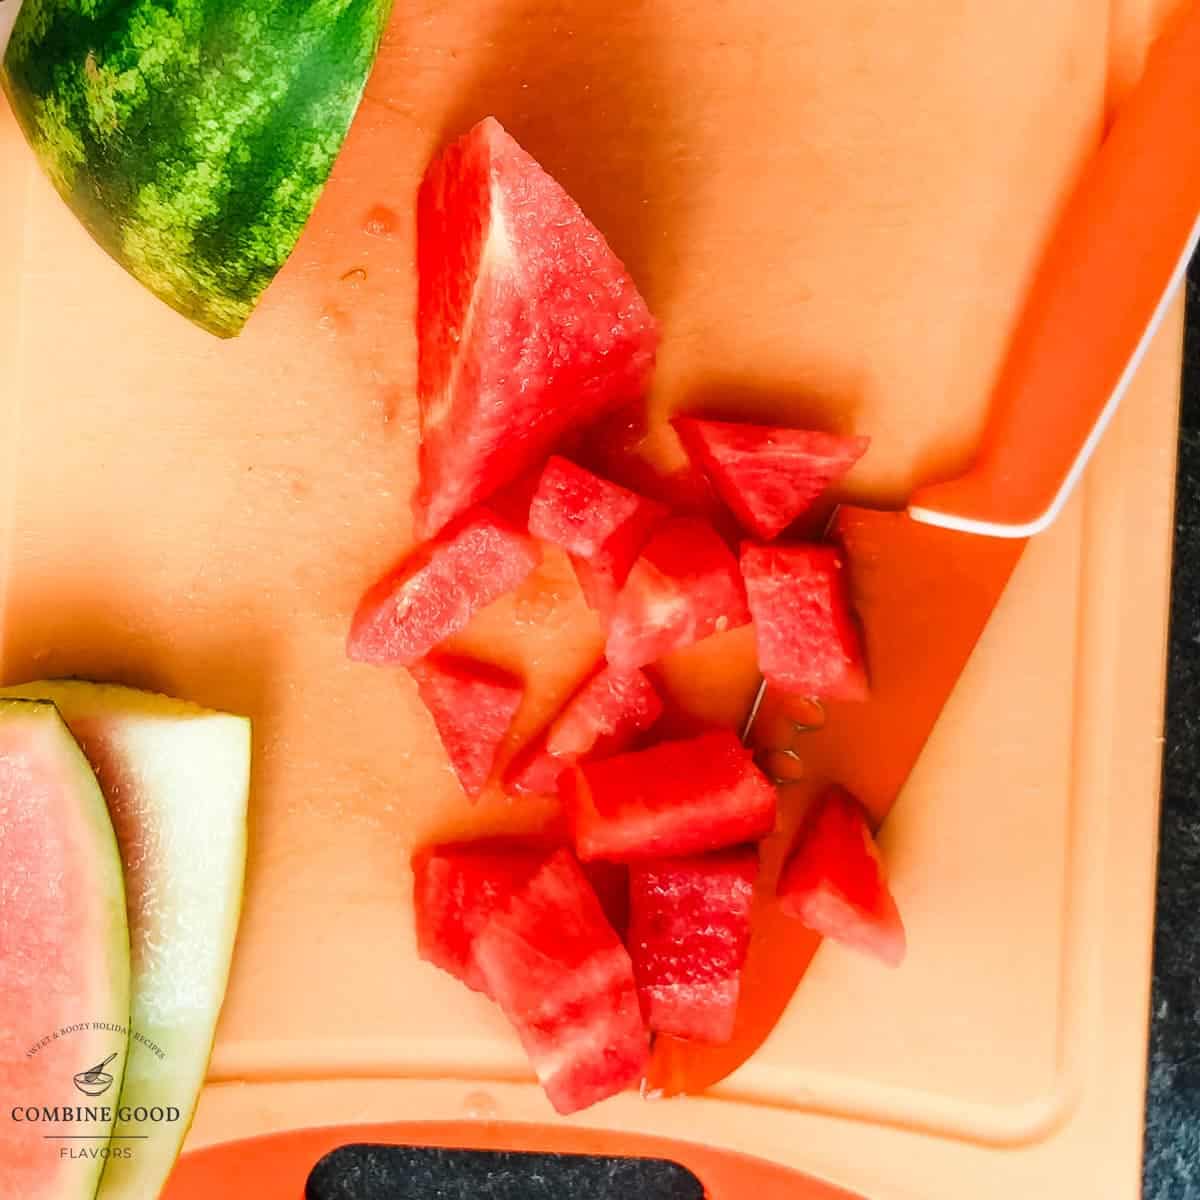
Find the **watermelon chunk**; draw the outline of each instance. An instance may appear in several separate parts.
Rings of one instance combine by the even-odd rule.
[[[672,422],[691,458],[702,466],[726,504],[750,533],[769,541],[809,510],[817,499],[832,485],[839,481],[867,450],[870,438],[841,436],[815,431],[681,417]]]
[[[413,858],[415,912],[417,944],[420,957],[453,975],[474,990],[490,994],[474,957],[475,940],[493,914],[505,908],[518,890],[548,857],[547,849],[525,846],[499,838],[467,843],[433,846],[420,851]]]
[[[741,974],[749,945],[754,884],[758,870],[758,858],[754,849],[740,848],[702,857],[663,859],[633,865],[630,877],[630,927],[628,939],[640,999],[648,1026],[655,1032],[712,1044],[726,1044],[733,1036]]]
[[[598,758],[625,750],[639,733],[653,725],[662,712],[662,703],[652,683],[642,671],[622,673],[609,666],[601,666],[578,689],[543,733],[515,758],[505,779],[507,789],[519,794],[555,794],[561,772],[585,758]]]
[[[808,813],[780,879],[778,895],[783,910],[819,934],[880,959],[889,966],[898,966],[906,953],[906,937],[900,914],[888,887],[885,870],[862,806],[842,788],[833,787],[824,792]]]
[[[775,827],[776,790],[754,763],[752,755],[730,730],[714,730],[689,739],[660,743],[647,749],[577,766],[561,783],[578,853],[583,860],[598,858],[627,861],[702,853],[756,840]]]
[[[668,516],[668,510],[660,504],[598,476],[564,458],[554,456],[547,463],[529,510],[529,530],[533,535],[564,549],[570,556],[589,606],[608,619],[618,592],[652,530]]]
[[[766,681],[782,691],[839,700],[865,700],[869,691],[858,630],[850,608],[843,558],[835,547],[819,545],[763,546],[749,543],[742,546],[741,566],[754,623],[759,667]]]
[[[494,914],[475,941],[475,958],[487,988],[516,1029],[546,1094],[557,1111],[567,1115],[623,1090],[641,1079],[648,1057],[648,1037],[639,1006],[630,957],[606,917],[587,878],[569,851],[559,850],[516,893],[505,910]]]
[[[718,633],[746,624],[750,619],[745,590],[735,557],[709,523],[695,518],[674,518],[661,525],[643,549],[616,601],[606,646],[606,657],[618,669],[629,671]]]
[[[412,665],[448,637],[466,627],[475,612],[517,587],[541,562],[541,552],[533,540],[483,506],[466,513],[435,540],[419,548],[371,587],[362,599],[353,620],[346,651],[351,659],[377,664]]]
[[[658,339],[657,325],[623,266],[571,197],[490,117],[442,152],[429,166],[418,195],[418,302],[419,394],[421,417],[420,485],[416,504],[417,528],[424,537],[433,534],[455,516],[542,459],[566,432],[642,395],[651,375]]]
[[[511,725],[523,697],[524,685],[520,679],[492,665],[463,656],[434,655],[409,667],[422,700],[432,717],[455,772],[468,795],[475,798],[481,793],[491,773],[500,744]]]

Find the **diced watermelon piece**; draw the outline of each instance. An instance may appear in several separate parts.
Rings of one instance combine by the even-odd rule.
[[[754,763],[751,753],[730,730],[714,730],[689,739],[659,743],[650,748],[578,766],[560,781],[578,853],[583,860],[598,858],[626,861],[696,854],[756,840],[774,829],[776,809],[776,790]]]
[[[411,665],[448,637],[466,627],[474,613],[519,585],[541,562],[541,551],[533,539],[481,506],[464,515],[432,542],[420,547],[368,590],[355,613],[346,649],[350,658],[376,664]]]
[[[481,793],[490,775],[500,745],[521,703],[525,687],[520,679],[492,665],[462,656],[434,655],[410,666],[409,670],[415,681],[422,700],[432,716],[453,768],[467,794],[475,798]]]
[[[841,788],[833,787],[824,792],[808,813],[780,879],[778,895],[783,910],[819,934],[872,955],[891,966],[899,965],[906,953],[906,935],[898,909],[888,887],[884,866],[873,838],[865,811],[858,802]]]
[[[724,500],[746,529],[766,541],[776,536],[808,510],[825,491],[844,476],[869,447],[869,438],[841,436],[815,431],[679,417],[673,423],[690,456],[704,468]]]
[[[487,986],[473,956],[475,940],[495,911],[505,908],[515,893],[548,857],[549,849],[518,845],[507,839],[489,839],[473,842],[435,846],[420,851],[413,857],[415,918],[419,956],[457,977],[473,989],[488,994]]]
[[[418,195],[418,330],[421,427],[420,486],[415,509],[419,533],[429,537],[456,515],[541,460],[567,431],[645,393],[658,343],[657,325],[623,266],[571,197],[490,117],[447,148],[429,165]]]
[[[555,794],[561,772],[586,758],[597,758],[616,753],[628,747],[639,732],[649,728],[662,713],[662,703],[651,681],[639,670],[624,674],[605,664],[595,671],[573,695],[543,733],[515,758],[505,778],[506,789],[519,794]]]
[[[569,553],[589,605],[607,618],[617,594],[651,531],[667,517],[669,511],[663,506],[596,475],[560,456],[549,459],[529,509],[529,532]]]
[[[746,543],[741,549],[741,567],[754,624],[759,668],[767,682],[782,691],[839,700],[864,700],[868,696],[867,678],[858,630],[850,608],[843,557],[835,547],[821,545],[767,546]]]
[[[569,850],[557,851],[514,896],[505,911],[495,913],[475,941],[475,958],[490,993],[515,1027],[548,1098],[559,1113],[572,1113],[621,1091],[640,1080],[648,1058],[648,1035],[640,1012],[630,956],[606,918],[588,880]]]
[[[732,1039],[742,969],[745,963],[751,932],[751,911],[759,858],[753,849],[741,848],[705,856],[654,860],[630,868],[630,926],[628,940],[641,1003],[648,1026],[655,1032],[713,1044],[724,1044]]]
[[[751,619],[744,586],[733,554],[709,524],[696,518],[674,518],[661,525],[644,547],[616,601],[606,647],[606,657],[616,668],[627,671],[647,664],[705,638],[744,625]]]

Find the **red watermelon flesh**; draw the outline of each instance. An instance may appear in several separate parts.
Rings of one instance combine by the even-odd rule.
[[[662,712],[662,703],[651,681],[639,670],[624,674],[604,664],[574,694],[542,734],[517,756],[506,776],[506,788],[518,794],[555,794],[561,772],[586,758],[600,758],[626,749],[638,734],[653,725]]]
[[[464,514],[436,538],[415,551],[369,589],[356,610],[347,644],[349,658],[376,664],[411,665],[429,653],[438,644],[467,625],[475,612],[517,587],[540,563],[541,551],[533,540],[483,506]]]
[[[652,530],[669,516],[666,507],[596,475],[560,456],[549,459],[529,509],[529,530],[534,536],[563,548],[570,556],[589,605],[607,619],[618,591]]]
[[[866,814],[860,804],[843,789],[832,787],[822,794],[808,814],[781,877],[777,893],[783,910],[817,933],[874,956],[890,966],[898,966],[906,953],[906,936]]]
[[[726,1044],[733,1036],[741,973],[749,946],[754,885],[758,870],[758,855],[752,848],[742,848],[699,857],[653,860],[630,868],[630,926],[628,940],[643,1011],[649,1028],[655,1032],[712,1044]]]
[[[750,619],[745,590],[735,557],[710,524],[695,518],[674,518],[661,525],[645,546],[617,598],[606,646],[606,658],[620,670],[633,670],[718,633],[746,624]]]
[[[680,417],[673,423],[691,458],[704,468],[721,496],[748,531],[765,540],[771,540],[811,508],[814,502],[831,486],[839,481],[868,449],[869,437],[842,437],[823,432]]]
[[[775,828],[776,790],[754,763],[752,755],[732,731],[721,729],[678,741],[661,742],[649,748],[578,766],[560,782],[579,856],[585,860],[601,858],[627,862],[704,853],[759,839]]]
[[[741,549],[741,567],[754,624],[759,668],[767,682],[782,691],[837,700],[864,700],[868,696],[867,679],[858,630],[850,608],[845,566],[840,552],[835,547],[820,545],[765,546],[747,543]]]
[[[475,940],[494,912],[506,907],[512,897],[548,857],[547,849],[517,845],[506,839],[489,839],[476,842],[435,846],[420,851],[413,857],[415,917],[419,957],[445,970],[475,990],[487,994],[488,989],[474,958]]]
[[[639,1082],[648,1059],[648,1037],[639,1006],[630,957],[604,913],[590,883],[569,850],[556,852],[516,893],[505,910],[494,914],[476,940],[475,957],[487,988],[516,1029],[540,1081],[556,1111],[564,1114],[575,1112]]]
[[[445,149],[428,167],[418,197],[418,331],[421,426],[420,485],[416,503],[417,528],[422,537],[432,535],[456,515],[540,461],[566,433],[645,393],[659,340],[656,323],[620,261],[567,193],[490,117]]]
[[[95,1195],[105,1159],[59,1154],[58,1143],[85,1137],[105,1147],[112,1132],[127,1054],[126,1028],[130,1011],[130,944],[121,858],[105,802],[92,769],[52,704],[6,699],[0,701],[0,994],[4,1007],[0,1025],[0,1092],[5,1099],[0,1128],[0,1195],[7,1200],[81,1200]],[[110,1103],[84,1100],[71,1081],[97,1063],[114,1095]],[[30,1127],[10,1115],[15,1105],[50,1110],[47,1119]],[[77,1121],[61,1107],[74,1105],[72,1097],[94,1106]]]
[[[525,687],[520,679],[492,665],[462,656],[434,655],[410,666],[409,670],[415,681],[422,700],[432,717],[454,770],[467,794],[474,798],[481,793],[491,773],[499,747],[521,703]]]

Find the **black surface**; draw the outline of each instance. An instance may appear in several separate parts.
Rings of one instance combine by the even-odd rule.
[[[1200,653],[1200,263],[1198,259],[1189,279],[1189,311],[1180,448],[1167,717],[1145,1163],[1145,1200],[1200,1200]],[[557,1159],[547,1156],[500,1156],[355,1146],[336,1152],[315,1170],[308,1200],[613,1200],[638,1197],[648,1200],[697,1200],[699,1191],[693,1179],[673,1164]]]
[[[703,1200],[703,1191],[695,1177],[674,1163],[655,1160],[638,1161],[612,1158],[437,1150],[419,1148],[362,1145],[344,1147],[323,1158],[310,1177],[305,1200],[567,1200],[615,1200],[619,1197],[640,1200]]]
[[[1193,1200],[1200,1197],[1200,654],[1200,328],[1200,259],[1195,261],[1189,281],[1189,317],[1184,359],[1184,381],[1178,481],[1163,806],[1161,823],[1154,989],[1153,993],[1144,1193],[1147,1200]]]

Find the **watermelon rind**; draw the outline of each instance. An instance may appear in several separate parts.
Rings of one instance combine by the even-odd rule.
[[[129,902],[132,961],[131,1041],[120,1101],[121,1110],[178,1110],[174,1121],[117,1120],[115,1133],[137,1139],[132,1157],[108,1159],[97,1200],[151,1200],[159,1194],[180,1151],[202,1087],[229,974],[244,885],[252,730],[247,719],[131,688],[78,681],[50,681],[4,689],[0,694],[38,697],[54,702],[91,761],[110,809],[124,865]]]
[[[0,1089],[6,1097],[0,1126],[0,1196],[23,1200],[92,1200],[104,1168],[117,1106],[71,1082],[97,1065],[103,1068],[112,1097],[123,1084],[130,1005],[130,942],[121,860],[105,801],[90,765],[53,704],[0,697],[0,981]],[[71,909],[85,921],[84,937],[54,925],[54,918]],[[38,796],[37,787],[54,783],[58,791]],[[47,925],[36,928],[43,910]]]
[[[0,78],[27,139],[56,189],[99,244],[153,293],[199,326],[223,338],[238,334],[265,289],[290,255],[322,191],[359,105],[387,21],[389,0],[25,0],[11,35]]]

